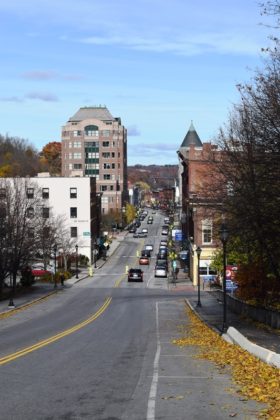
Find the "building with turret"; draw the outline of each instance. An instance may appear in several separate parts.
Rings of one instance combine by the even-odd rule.
[[[202,143],[194,127],[192,122],[190,127],[178,151],[179,163],[179,173],[181,216],[182,229],[185,240],[185,247],[189,252],[189,259],[188,261],[190,278],[197,284],[197,264],[198,262],[196,250],[198,247],[202,250],[200,262],[200,273],[202,277],[212,275],[211,262],[214,253],[219,245],[219,241],[215,240],[214,230],[217,217],[217,211],[215,210],[208,191],[213,173],[213,155],[216,161],[220,156],[217,146],[210,143]]]

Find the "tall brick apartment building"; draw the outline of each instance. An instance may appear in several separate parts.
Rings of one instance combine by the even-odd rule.
[[[186,240],[186,246],[189,251],[189,262],[190,276],[194,284],[197,284],[197,274],[198,262],[196,250],[199,246],[202,250],[200,264],[200,273],[202,276],[207,275],[211,275],[211,260],[215,251],[220,245],[219,241],[213,235],[219,215],[212,205],[213,203],[209,197],[208,190],[213,174],[213,155],[217,161],[220,155],[216,145],[209,143],[202,143],[192,123],[178,151],[181,206],[182,210],[181,213],[182,227]]]
[[[121,123],[120,117],[113,117],[105,105],[98,107],[82,107],[74,114],[62,128],[62,176],[67,177],[75,176],[96,177],[97,192],[102,193],[102,213],[105,214],[115,211],[121,212],[122,207],[128,200],[127,175],[127,130]]]

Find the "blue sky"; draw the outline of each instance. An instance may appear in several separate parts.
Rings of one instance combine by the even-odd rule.
[[[262,65],[260,49],[269,45],[268,35],[274,31],[260,23],[268,23],[269,19],[260,15],[259,1],[252,0],[121,0],[117,2],[112,0],[1,0],[0,5],[1,20],[0,35],[1,39],[0,94],[0,133],[26,138],[39,150],[50,141],[60,141],[61,126],[82,106],[106,105],[114,117],[121,117],[123,123],[128,129],[128,164],[174,164],[178,162],[176,153],[192,121],[202,141],[214,140],[220,126],[226,123],[232,104],[239,100],[235,84],[250,80],[255,68]]]

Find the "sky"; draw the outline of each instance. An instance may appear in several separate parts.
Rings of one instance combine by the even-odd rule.
[[[268,36],[274,32],[268,25],[272,18],[261,16],[260,1],[250,0],[112,0],[0,0],[1,25],[0,30],[0,134],[25,138],[38,150],[51,141],[61,141],[61,128],[81,106],[106,106],[114,117],[120,117],[123,125],[128,129],[128,165],[178,164],[177,152],[192,121],[201,140],[214,142],[220,127],[227,123],[230,110],[239,100],[236,84],[250,81],[256,68],[263,66],[261,48],[269,46]]]

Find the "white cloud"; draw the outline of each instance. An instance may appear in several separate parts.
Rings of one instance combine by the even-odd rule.
[[[27,94],[26,93],[25,98],[30,99],[41,100],[47,102],[54,102],[58,101],[58,100],[57,96],[51,93],[35,92],[31,92]]]

